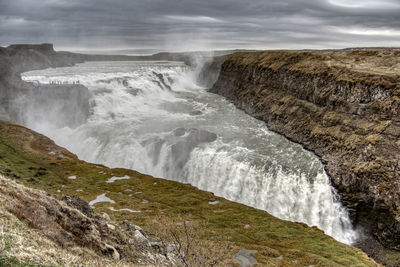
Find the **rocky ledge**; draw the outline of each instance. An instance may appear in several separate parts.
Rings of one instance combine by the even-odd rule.
[[[32,121],[41,123],[48,121],[57,124],[57,122],[64,121],[69,127],[75,127],[85,122],[89,114],[89,92],[87,88],[79,84],[67,85],[45,85],[37,83],[26,83],[21,80],[20,73],[30,70],[58,67],[70,66],[83,61],[79,55],[66,52],[55,52],[52,44],[42,44],[40,45],[12,45],[6,48],[0,48],[0,117],[4,119],[16,121],[21,123],[28,124]]]
[[[238,53],[225,57],[218,79],[210,91],[219,94],[230,100],[237,106],[253,116],[266,122],[269,128],[284,135],[320,156],[333,185],[337,190],[348,209],[355,226],[361,226],[380,243],[390,249],[400,250],[400,196],[399,184],[400,172],[399,168],[400,156],[400,50],[394,49],[323,51],[272,51],[253,53]],[[372,256],[379,257],[374,247],[367,244],[359,244]]]
[[[0,208],[2,237],[9,234],[14,240],[17,235],[24,240],[27,234],[32,239],[23,241],[32,243],[43,241],[36,235],[25,233],[21,227],[15,227],[15,223],[20,224],[25,224],[31,228],[35,229],[35,233],[50,240],[63,249],[65,254],[73,258],[79,259],[83,257],[70,252],[74,248],[87,248],[89,253],[93,251],[94,255],[98,254],[97,263],[103,265],[107,260],[100,256],[108,256],[115,261],[136,263],[142,265],[149,265],[166,266],[175,264],[174,258],[163,244],[152,241],[148,235],[139,227],[127,221],[117,223],[111,220],[107,213],[96,214],[88,203],[77,197],[66,196],[58,199],[42,191],[29,188],[5,178],[0,175]],[[36,251],[38,257],[43,257],[46,252],[39,247]],[[20,251],[19,260],[24,260],[25,256]],[[9,248],[8,254],[14,255]],[[25,244],[25,249],[29,249],[29,245]],[[0,256],[0,265],[3,263]],[[14,217],[20,221],[13,220]],[[30,253],[26,250],[25,254]],[[52,246],[53,249],[58,247]]]

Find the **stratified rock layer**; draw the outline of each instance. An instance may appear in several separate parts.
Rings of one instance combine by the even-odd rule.
[[[392,49],[384,49],[364,50],[326,51],[272,51],[257,53],[238,53],[227,56],[221,68],[220,75],[210,92],[218,93],[230,100],[237,106],[253,116],[266,122],[269,128],[284,135],[320,156],[333,185],[341,195],[343,203],[347,206],[355,224],[364,226],[380,243],[389,248],[400,250],[400,196],[399,192],[400,132],[400,63],[400,50]]]

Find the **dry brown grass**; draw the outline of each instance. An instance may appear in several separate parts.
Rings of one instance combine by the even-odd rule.
[[[312,51],[292,50],[272,50],[253,53],[239,52],[228,56],[228,60],[243,65],[256,64],[276,70],[290,65],[290,69],[306,72],[323,72],[329,68],[332,72],[335,67],[345,69],[351,70],[356,72],[397,77],[400,73],[400,49],[367,49],[363,50]]]
[[[151,222],[153,229],[157,229],[157,238],[167,249],[169,254],[173,256],[176,260],[175,264],[179,266],[189,267],[200,266],[208,267],[221,266],[225,266],[229,263],[233,263],[230,255],[232,255],[234,250],[237,249],[235,245],[224,242],[219,242],[216,234],[216,240],[206,240],[202,234],[203,233],[209,230],[209,229],[205,223],[201,224],[195,222],[191,220],[190,216],[179,216],[174,219],[160,216]]]
[[[16,203],[17,199],[13,199],[13,194],[7,194],[13,191],[24,194],[31,193],[38,197],[45,196],[44,192],[27,188],[12,181],[0,176],[0,248],[0,258],[6,261],[13,259],[14,265],[21,265],[60,266],[116,266],[136,266],[134,265],[121,262],[117,262],[109,258],[100,256],[90,249],[76,246],[66,249],[61,247],[43,235],[40,230],[31,228],[25,223],[20,221],[14,214],[9,211]],[[30,218],[36,218],[37,222],[32,222],[33,224],[40,223],[41,217],[35,215],[35,211],[32,207],[28,210],[32,212]]]
[[[134,266],[136,265],[116,262],[111,259],[99,256],[89,249],[78,247],[63,249],[53,242],[36,231],[28,227],[22,223],[13,215],[1,207],[0,210],[0,223],[1,227],[0,234],[0,257],[12,259],[17,259],[20,264],[48,266],[118,266]]]
[[[25,187],[0,175],[0,264],[30,265],[52,266],[138,266],[134,264],[116,261],[109,257],[102,256],[86,247],[63,245],[65,237],[61,235],[57,224],[47,216],[45,208],[32,199],[46,199],[47,204],[49,195],[42,191]],[[167,254],[170,261],[170,266],[183,266],[187,267],[198,266],[224,266],[231,261],[230,256],[235,246],[215,241],[205,240],[201,235],[208,226],[189,221],[190,217],[178,217],[174,219],[159,216],[157,220],[153,220],[151,224],[157,237],[155,239],[159,242],[161,253]],[[165,266],[167,262],[155,260],[154,266]],[[152,266],[145,259],[141,265]]]

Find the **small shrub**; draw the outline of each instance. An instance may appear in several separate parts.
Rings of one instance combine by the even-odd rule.
[[[168,254],[173,256],[177,262],[175,263],[179,266],[191,267],[194,266],[207,266],[211,267],[216,266],[224,266],[232,249],[229,245],[223,245],[218,242],[203,239],[202,236],[207,230],[205,225],[198,226],[186,219],[179,218],[173,221],[164,218],[155,219],[155,226],[160,232],[156,234],[160,239],[160,241],[167,250]]]

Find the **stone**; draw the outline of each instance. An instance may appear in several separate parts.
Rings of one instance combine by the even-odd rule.
[[[118,261],[119,259],[120,261],[120,255],[118,251],[112,246],[107,244],[105,244],[105,249],[104,249],[106,254],[111,254],[114,260]]]
[[[107,224],[107,226],[110,230],[114,231],[115,230],[115,226],[112,224]]]
[[[106,213],[104,212],[100,214],[100,218],[106,222],[110,222],[111,221],[110,216]]]
[[[136,230],[134,234],[134,237],[135,243],[140,245],[141,246],[150,246],[150,244],[149,240],[145,237],[141,231],[137,230]]]

